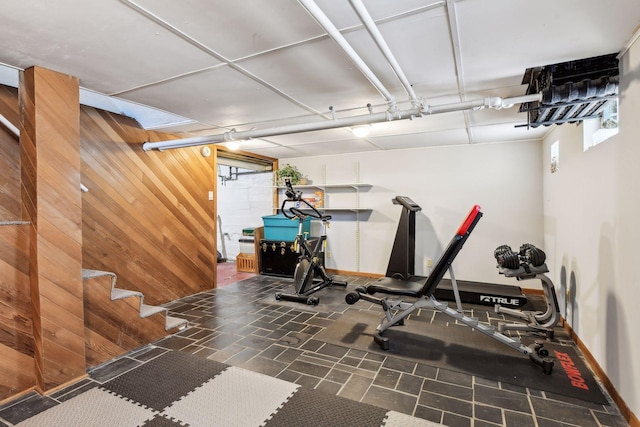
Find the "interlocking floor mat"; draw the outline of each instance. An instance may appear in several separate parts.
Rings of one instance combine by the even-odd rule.
[[[574,347],[552,343],[545,343],[545,347],[556,361],[552,375],[543,375],[542,370],[521,353],[466,326],[440,321],[429,322],[429,316],[416,320],[407,319],[404,326],[396,326],[387,330],[384,335],[390,338],[390,349],[384,352],[373,340],[373,334],[383,315],[382,311],[378,312],[363,310],[349,310],[316,337],[319,340],[346,347],[382,354],[392,355],[416,362],[529,388],[546,391],[600,404],[609,404],[591,372],[585,364]]]
[[[17,425],[22,427],[63,426],[121,427],[132,426],[258,426],[333,427],[342,425],[357,426],[386,426],[390,427],[413,426],[435,427],[440,425],[418,418],[313,390],[275,378],[185,353],[170,351],[119,376],[32,417]]]

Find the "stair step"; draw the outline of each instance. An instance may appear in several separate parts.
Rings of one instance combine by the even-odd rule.
[[[188,321],[184,319],[179,318],[167,315],[166,318],[166,323],[165,330],[169,331],[175,328],[177,328],[181,330],[187,327],[188,325]]]
[[[82,269],[82,278],[85,279],[99,277],[104,276],[108,276],[115,277],[115,273],[106,271],[87,269]]]
[[[109,276],[112,278],[111,291],[111,299],[112,301],[124,299],[130,297],[140,297],[140,317],[145,318],[160,313],[165,313],[165,330],[168,331],[175,329],[182,330],[188,326],[188,321],[184,319],[171,316],[168,315],[168,309],[164,307],[143,304],[144,294],[138,291],[116,288],[116,274],[112,272],[88,269],[82,269],[82,278],[87,279],[105,276]]]
[[[140,309],[140,316],[141,318],[145,318],[155,314],[163,312],[167,312],[167,309],[162,307],[154,306],[145,304],[141,304]]]
[[[133,296],[142,297],[144,296],[141,292],[123,289],[116,288],[112,288],[111,293],[111,300],[118,300]]]

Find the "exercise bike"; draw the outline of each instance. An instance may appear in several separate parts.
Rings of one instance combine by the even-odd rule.
[[[281,300],[305,303],[310,306],[319,304],[319,298],[310,295],[328,286],[336,286],[347,287],[347,281],[337,281],[327,274],[323,265],[324,253],[327,239],[326,232],[331,216],[320,213],[317,208],[302,198],[302,192],[294,190],[290,181],[286,179],[286,199],[282,202],[281,211],[284,216],[290,219],[297,219],[299,223],[297,236],[294,242],[294,246],[299,254],[298,261],[294,271],[294,284],[295,294],[290,294],[279,292],[274,293],[276,300]],[[322,231],[313,251],[303,233],[303,223],[308,217],[322,220]],[[296,205],[287,207],[287,203]]]

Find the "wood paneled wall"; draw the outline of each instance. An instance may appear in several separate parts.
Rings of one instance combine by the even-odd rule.
[[[213,156],[203,158],[198,147],[164,151],[143,151],[141,145],[145,140],[156,141],[177,138],[166,134],[145,131],[132,119],[82,105],[80,114],[81,162],[81,181],[90,191],[82,194],[82,224],[83,268],[116,272],[121,287],[141,291],[150,304],[161,304],[177,298],[210,289],[214,286],[216,227],[213,201],[208,201],[208,191],[216,191],[216,176]],[[20,207],[19,146],[13,137],[0,128],[0,182],[3,200],[0,209],[0,220],[20,220]],[[0,86],[0,113],[13,120],[17,120],[17,90]]]
[[[4,126],[0,125],[0,221],[15,221],[21,219],[20,177],[20,157],[18,141],[16,137],[8,130]],[[17,89],[7,87],[0,85],[0,113],[15,126],[17,127],[19,123],[19,117]]]
[[[30,225],[26,223],[22,225],[0,225],[0,401],[5,399],[17,393],[31,388],[35,386],[34,347],[30,302],[29,279],[29,233]]]
[[[157,305],[214,287],[216,255],[215,244],[216,238],[215,201],[208,200],[208,191],[216,191],[216,178],[214,156],[203,158],[198,147],[177,150],[143,152],[141,142],[171,139],[170,135],[144,131],[133,119],[88,107],[81,106],[80,111],[80,180],[90,191],[81,195],[82,211],[82,267],[116,272],[119,287],[143,292],[146,303]],[[4,239],[0,251],[2,293],[0,299],[3,303],[0,326],[0,401],[34,386],[34,348],[29,303],[29,283],[19,282],[18,275],[24,280],[29,267],[11,267],[10,273],[5,270],[16,260],[26,263],[29,237],[23,225],[19,234]],[[0,126],[0,221],[22,220],[20,186],[20,146],[13,135]],[[0,113],[18,125],[18,90],[0,86]],[[16,310],[22,314],[13,318]]]
[[[214,287],[216,227],[213,201],[208,201],[208,191],[215,191],[216,182],[212,157],[203,158],[198,147],[160,152],[142,150],[142,141],[170,140],[170,136],[143,131],[133,119],[83,106],[81,113],[81,134],[82,182],[90,191],[83,194],[83,268],[110,271],[117,273],[119,287],[143,292],[146,302],[157,305]]]

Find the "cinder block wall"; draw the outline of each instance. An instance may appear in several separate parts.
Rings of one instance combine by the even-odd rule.
[[[235,260],[240,250],[239,240],[242,236],[242,229],[252,227],[262,226],[262,216],[273,214],[273,173],[258,173],[256,174],[240,175],[236,181],[226,181],[223,186],[223,180],[218,176],[218,193],[217,198],[218,214],[222,222],[222,227],[218,228],[218,250],[223,254],[221,238],[225,238],[226,255],[229,260]],[[228,166],[220,166],[219,170],[224,176],[228,174]]]

